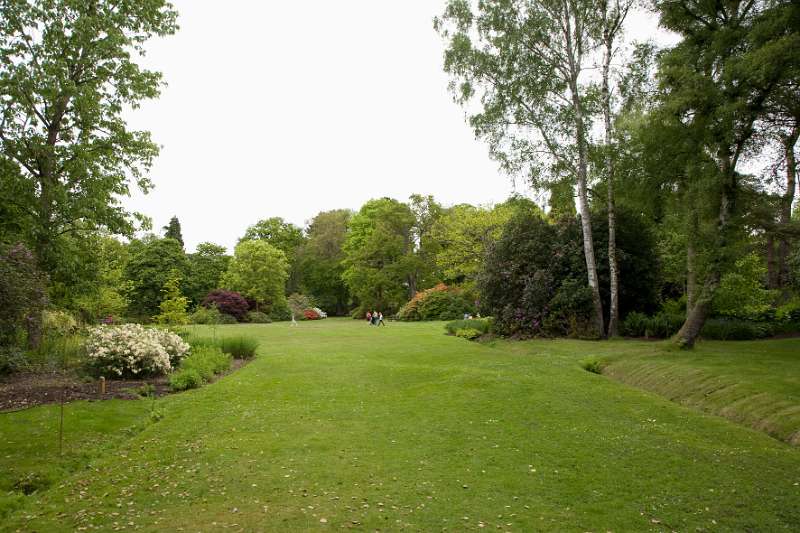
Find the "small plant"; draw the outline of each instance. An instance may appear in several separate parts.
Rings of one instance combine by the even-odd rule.
[[[588,358],[581,361],[581,367],[585,370],[592,373],[598,374],[602,374],[604,363],[600,360],[596,358],[592,357],[593,358]]]
[[[229,354],[236,359],[248,359],[254,357],[259,344],[259,342],[254,338],[242,336],[236,336],[234,337],[226,337],[221,340],[221,345],[222,351]]]
[[[262,312],[255,311],[247,312],[247,322],[251,323],[262,324],[271,323],[272,319],[266,314]]]
[[[155,394],[155,388],[153,384],[148,383],[141,386],[135,389],[135,391],[139,396],[144,397],[150,397]]]
[[[170,377],[170,387],[174,390],[185,390],[191,388],[196,388],[209,381],[216,375],[227,371],[231,364],[231,356],[215,346],[202,346],[195,349],[191,355],[182,361],[180,368]]]
[[[189,323],[189,317],[187,313],[187,308],[189,300],[182,294],[179,286],[181,279],[177,270],[172,270],[168,279],[165,283],[162,291],[163,299],[159,305],[160,313],[154,317],[155,321],[161,324],[174,325],[183,325]]]
[[[172,374],[170,377],[170,388],[174,391],[181,391],[200,387],[203,382],[202,378],[196,369],[184,369]]]

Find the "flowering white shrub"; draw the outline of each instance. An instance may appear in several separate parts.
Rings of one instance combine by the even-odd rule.
[[[97,370],[105,374],[113,374],[119,376],[134,376],[167,373],[183,357],[189,352],[190,347],[178,336],[166,330],[149,329],[137,324],[127,324],[119,326],[101,326],[90,329],[86,346],[88,357]]]

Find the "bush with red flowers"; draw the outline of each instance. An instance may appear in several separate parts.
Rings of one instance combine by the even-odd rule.
[[[249,309],[249,305],[245,298],[237,292],[218,289],[209,293],[203,301],[201,305],[208,308],[215,305],[220,312],[232,316],[238,321],[243,322]]]
[[[317,320],[321,318],[320,314],[316,311],[313,309],[307,309],[303,311],[304,316],[306,320]]]

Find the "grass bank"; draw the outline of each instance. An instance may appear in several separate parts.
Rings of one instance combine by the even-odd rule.
[[[291,327],[287,324],[231,326],[231,331],[256,335],[261,342],[256,359],[241,370],[201,389],[156,400],[163,416],[43,491],[27,496],[0,528],[9,531],[133,530],[240,531],[299,531],[351,528],[366,530],[640,531],[697,530],[773,531],[794,529],[800,520],[800,451],[766,435],[583,370],[579,363],[587,357],[646,354],[657,345],[643,342],[586,343],[567,341],[477,344],[443,334],[442,323],[393,323],[384,328],[369,327],[360,321],[330,319]],[[5,448],[0,468],[29,457],[47,460],[32,444],[39,437],[23,425],[13,426],[32,446]],[[9,441],[16,412],[0,420],[0,440]],[[135,421],[142,402],[120,402]],[[49,413],[49,405],[26,413]]]

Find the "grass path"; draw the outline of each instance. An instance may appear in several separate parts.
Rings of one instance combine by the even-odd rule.
[[[292,328],[285,324],[220,327],[219,332],[247,332],[261,339],[260,357],[240,371],[208,387],[158,400],[166,416],[109,452],[97,454],[90,467],[31,497],[0,528],[9,531],[133,530],[142,531],[296,531],[352,528],[358,530],[649,531],[787,531],[800,529],[800,451],[756,431],[676,405],[660,397],[581,370],[579,362],[595,350],[649,350],[647,343],[598,344],[567,341],[482,345],[443,335],[441,324],[394,324],[378,329],[352,320],[328,320]],[[25,435],[16,418],[54,409],[42,407],[28,413],[0,417],[0,438],[5,443]],[[5,446],[0,466],[21,459],[22,448]],[[106,403],[82,404],[85,417],[106,413]]]

